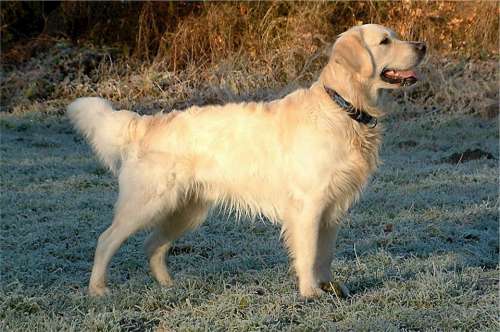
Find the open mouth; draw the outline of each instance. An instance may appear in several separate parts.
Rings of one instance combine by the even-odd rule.
[[[402,86],[409,86],[417,82],[418,80],[417,74],[412,70],[402,70],[388,69],[384,69],[380,75],[382,80],[388,83],[393,84],[398,84]]]

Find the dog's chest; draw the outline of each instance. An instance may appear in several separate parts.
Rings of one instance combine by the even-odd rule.
[[[359,197],[369,178],[377,168],[379,160],[380,134],[378,130],[373,132],[363,133],[366,135],[354,135],[350,142],[349,151],[345,158],[337,161],[338,164],[334,167],[330,177],[329,190],[330,201],[336,208],[339,213],[344,213]]]

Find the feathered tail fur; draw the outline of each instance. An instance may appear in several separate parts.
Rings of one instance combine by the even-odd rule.
[[[131,121],[139,117],[137,114],[129,111],[115,111],[109,102],[101,98],[93,97],[86,97],[77,99],[67,107],[67,113],[73,125],[79,131],[86,137],[91,144],[94,150],[103,163],[115,174],[126,152],[126,149],[131,140],[130,133]]]

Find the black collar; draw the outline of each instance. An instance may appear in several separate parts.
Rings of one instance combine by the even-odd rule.
[[[366,112],[362,110],[357,109],[351,104],[347,101],[334,90],[325,86],[323,87],[327,93],[333,101],[346,111],[351,118],[363,124],[367,125],[367,127],[372,128],[376,127],[377,123],[377,118],[370,115]]]

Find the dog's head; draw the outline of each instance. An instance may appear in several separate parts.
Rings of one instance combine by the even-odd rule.
[[[382,26],[374,24],[368,24],[352,28],[340,35],[334,44],[329,64],[325,70],[325,76],[334,79],[337,83],[354,79],[366,89],[372,90],[381,89],[393,89],[411,85],[417,82],[418,78],[414,68],[424,59],[426,51],[426,43],[400,40],[394,31]]]

